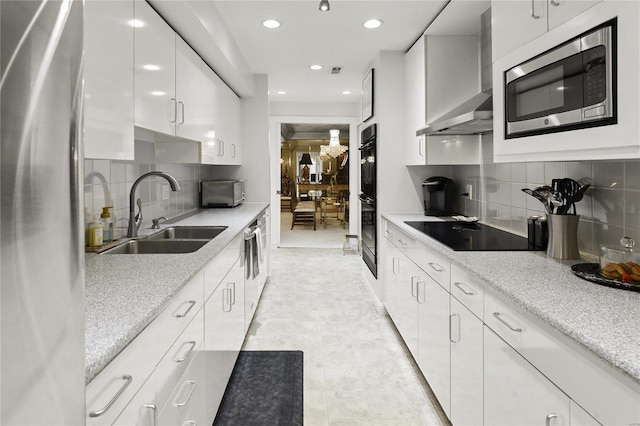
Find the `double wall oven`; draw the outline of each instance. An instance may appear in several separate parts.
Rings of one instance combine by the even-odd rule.
[[[376,258],[377,232],[376,205],[376,148],[377,128],[376,124],[373,124],[362,130],[361,134],[360,159],[361,168],[360,173],[360,190],[359,197],[361,204],[361,212],[360,231],[362,242],[362,256],[365,263],[371,271],[375,278],[377,275],[377,262]]]

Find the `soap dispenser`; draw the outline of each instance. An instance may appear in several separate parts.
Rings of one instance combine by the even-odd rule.
[[[103,243],[110,243],[113,239],[113,221],[110,214],[109,209],[113,207],[109,206],[107,207],[103,207],[102,210],[103,210],[100,216],[100,222],[102,226],[103,230]]]
[[[95,247],[103,245],[103,230],[102,225],[99,220],[98,215],[94,214],[92,218],[92,222],[90,223],[88,228],[89,238],[88,245],[91,247]]]

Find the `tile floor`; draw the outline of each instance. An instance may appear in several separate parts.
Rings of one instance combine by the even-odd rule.
[[[341,249],[279,248],[273,250],[271,277],[263,292],[262,298],[245,342],[245,350],[278,350],[295,349],[304,351],[304,423],[309,426],[336,425],[441,425],[449,424],[421,376],[417,374],[415,365],[401,342],[389,317],[378,314],[366,288],[360,280],[361,260],[357,255],[343,255]]]

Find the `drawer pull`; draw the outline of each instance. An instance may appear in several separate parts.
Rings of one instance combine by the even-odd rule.
[[[446,270],[441,266],[436,263],[430,262],[429,262],[428,265],[437,272],[443,272]]]
[[[424,304],[425,300],[425,293],[426,291],[425,286],[425,282],[423,281],[418,281],[417,284],[418,284],[417,291],[417,302],[420,304]],[[420,297],[420,293],[421,293],[420,289],[422,289],[422,298]]]
[[[188,342],[183,342],[181,346],[178,349],[173,360],[178,363],[182,362],[186,360],[190,352],[194,349],[196,345],[196,341],[186,341]],[[185,346],[190,346],[188,350],[181,356],[179,355]]]
[[[191,309],[195,306],[196,302],[195,300],[191,300],[187,302],[185,302],[182,304],[186,303],[189,305],[187,309],[183,313],[179,314],[175,314],[176,318],[182,318],[186,316],[187,316]]]
[[[417,297],[417,289],[416,280],[420,277],[416,276],[412,276],[411,279],[411,293],[412,297]]]
[[[470,296],[475,295],[475,292],[465,289],[465,287],[463,283],[458,282],[454,282],[454,285],[460,289],[464,294]]]
[[[454,313],[450,315],[449,320],[449,334],[450,342],[453,343],[459,343],[460,341],[460,315]],[[457,333],[457,337],[454,341],[453,334],[453,321],[454,317],[456,317],[458,322]]]
[[[387,229],[386,228],[386,233],[387,235],[391,235],[392,236],[394,234],[391,230]]]
[[[550,426],[551,420],[552,420],[558,417],[559,416],[555,413],[551,413],[546,416],[545,425],[546,426]]]
[[[407,245],[408,247],[408,243],[404,242],[402,239],[398,239],[398,241],[401,245],[406,247]]]
[[[196,381],[192,380],[190,380],[183,383],[180,390],[177,394],[176,399],[182,394],[184,389],[186,385],[190,385],[192,387],[191,388],[186,398],[183,402],[178,403],[174,400],[173,404],[177,407],[182,407],[186,405],[189,401],[196,387]]]
[[[498,320],[505,325],[511,330],[515,332],[522,332],[522,329],[518,327],[515,327],[510,324],[502,318],[499,312],[494,312],[493,315]]]
[[[155,426],[156,426],[157,422],[157,407],[153,404],[146,404],[142,406],[145,409],[151,409],[153,413],[153,421],[152,425]]]
[[[535,5],[534,4],[534,0],[531,0],[531,8],[530,6],[531,13],[530,15],[532,19],[538,19],[542,16],[535,14],[535,8],[534,10]]]
[[[129,385],[132,380],[132,376],[125,374],[120,378],[125,381],[116,393],[107,404],[104,408],[96,411],[89,411],[89,417],[98,417],[105,413],[114,403],[120,396]]]

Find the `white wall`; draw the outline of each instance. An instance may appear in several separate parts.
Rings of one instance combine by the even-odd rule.
[[[271,116],[299,116],[332,117],[360,117],[360,102],[355,103],[321,102],[271,102],[270,107]]]

